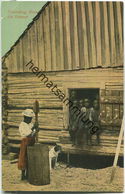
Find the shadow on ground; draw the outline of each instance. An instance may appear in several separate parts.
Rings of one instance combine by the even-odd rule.
[[[99,169],[109,167],[113,165],[114,157],[115,156],[103,156],[87,155],[79,155],[71,154],[69,157],[69,161],[70,161],[69,165],[72,167],[77,167],[89,169]],[[65,154],[60,154],[58,161],[62,162],[67,163],[67,155]],[[123,167],[123,157],[119,157],[117,166]]]

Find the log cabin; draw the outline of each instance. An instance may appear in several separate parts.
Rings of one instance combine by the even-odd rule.
[[[9,146],[12,148],[19,148],[20,138],[18,127],[22,119],[22,111],[27,108],[32,108],[35,100],[38,100],[40,105],[39,122],[40,131],[39,132],[39,142],[50,145],[57,143],[62,146],[63,153],[87,154],[106,155],[114,155],[115,153],[123,115],[123,2],[83,2],[48,2],[39,12],[23,33],[7,53],[3,56],[3,69],[7,69],[7,78],[3,81],[6,86],[6,91],[2,93],[6,103],[5,118],[3,122],[4,127],[9,140]],[[69,121],[69,108],[42,83],[26,65],[31,59],[35,66],[42,70],[49,79],[65,94],[67,98],[70,98],[71,92],[75,90],[78,100],[87,97],[92,101],[98,95],[100,113],[102,113],[101,126],[102,132],[100,136],[100,145],[96,146],[84,146],[81,148],[72,146],[68,129]],[[120,153],[123,156],[123,144]]]

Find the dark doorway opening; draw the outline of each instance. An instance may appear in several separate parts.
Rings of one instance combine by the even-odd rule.
[[[77,113],[80,112],[79,116],[82,113],[86,114],[85,119],[90,121],[94,123],[94,125],[99,126],[99,119],[98,121],[99,115],[99,111],[100,113],[99,106],[99,88],[72,88],[74,89],[69,89],[69,98],[72,103],[73,103],[73,107],[69,107],[69,135],[70,133],[71,140],[73,143],[73,145],[81,145],[85,144],[88,145],[92,145],[92,136],[89,131],[90,131],[90,128],[88,124],[83,124]],[[96,136],[96,143],[99,145],[100,142],[99,133]]]
[[[77,100],[79,101],[83,99],[88,98],[90,102],[90,107],[91,107],[93,102],[95,99],[99,100],[99,90],[97,87],[96,89],[90,88],[79,88],[81,89],[77,88],[72,88],[74,89],[69,89],[69,97],[73,102],[73,100]]]

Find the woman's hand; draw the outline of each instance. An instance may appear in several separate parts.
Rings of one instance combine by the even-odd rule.
[[[39,125],[38,122],[35,122],[34,125],[34,129],[38,129]]]

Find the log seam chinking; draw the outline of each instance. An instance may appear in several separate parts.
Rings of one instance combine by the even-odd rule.
[[[76,114],[77,118],[78,116],[80,120],[81,120],[84,125],[86,124],[86,125],[90,124],[92,125],[88,127],[91,135],[95,134],[99,129],[99,127],[97,126],[95,126],[94,122],[88,119],[84,120],[85,118],[85,113],[80,110],[77,106],[74,106],[72,101],[68,98],[66,96],[58,87],[57,84],[54,84],[53,81],[49,80],[48,76],[41,70],[36,66],[34,64],[32,60],[30,61],[26,64],[26,68],[27,66],[32,72],[34,74],[39,78],[41,78],[41,80],[39,81],[43,82],[45,86],[49,89],[50,89],[50,91],[62,101],[66,106],[69,105],[69,107],[73,112],[74,110],[73,114]],[[68,103],[65,103],[66,101]]]

